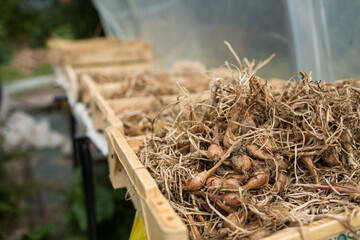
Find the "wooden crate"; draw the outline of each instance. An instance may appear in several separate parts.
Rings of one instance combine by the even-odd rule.
[[[149,43],[142,41],[121,41],[114,37],[109,37],[107,38],[96,38],[84,40],[76,40],[78,41],[59,39],[52,39],[48,40],[49,56],[50,61],[55,65],[61,67],[68,83],[68,85],[75,101],[79,100],[81,96],[83,87],[79,81],[80,74],[87,73],[114,74],[120,74],[133,72],[139,70],[151,71],[153,68],[153,54],[152,47]]]
[[[75,67],[71,65],[64,65],[61,69],[63,73],[68,84],[70,90],[75,101],[80,101],[85,103],[89,103],[89,96],[88,87],[82,83],[81,78],[81,74],[92,74],[92,73],[109,75],[116,74],[122,74],[131,73],[137,71],[150,71],[154,68],[152,62],[147,62],[145,63],[121,64],[113,64],[94,66],[87,66]]]
[[[116,116],[128,110],[135,110],[150,109],[154,104],[164,103],[164,106],[170,104],[174,103],[179,100],[177,95],[150,96],[142,97],[111,98],[114,93],[123,86],[121,79],[114,82],[96,83],[94,79],[87,74],[83,74],[80,81],[82,86],[83,86],[82,101],[89,104],[91,107],[90,109],[93,117],[95,128],[98,130],[104,130],[107,126],[112,125],[111,120],[114,124],[113,116]],[[206,99],[209,93],[201,93],[199,99]],[[119,118],[116,122],[121,122]],[[198,94],[189,94],[192,96]],[[112,119],[108,119],[110,115]]]
[[[115,64],[147,63],[153,61],[153,54],[152,47],[149,43],[142,41],[122,41],[113,37],[108,38],[98,38],[76,41],[60,39],[52,39],[48,40],[49,56],[51,62],[55,65],[64,65],[66,64],[71,65],[75,68],[82,67],[98,67],[102,65]]]
[[[108,37],[106,38],[94,38],[82,40],[70,40],[58,38],[51,38],[47,40],[48,52],[49,59],[51,63],[55,65],[59,65],[63,64],[65,51],[71,49],[89,49],[93,47],[98,47],[96,48],[104,47],[104,45],[108,45],[114,43],[116,43],[120,40],[114,37]]]
[[[141,216],[144,222],[148,239],[153,240],[165,240],[169,239],[180,240],[180,239],[184,240],[188,239],[188,235],[186,226],[172,208],[169,202],[164,197],[159,190],[155,182],[150,175],[137,158],[131,147],[119,131],[113,127],[108,127],[107,132],[109,149],[109,153],[108,157],[110,173],[110,179],[114,187],[117,188],[126,187],[129,195],[136,209]]]
[[[83,96],[84,101],[89,101],[89,108],[93,121],[95,129],[105,131],[105,128],[109,126],[113,126],[120,130],[121,133],[124,133],[124,126],[121,120],[116,116],[127,110],[140,110],[149,108],[157,102],[163,102],[167,104],[174,103],[178,100],[178,95],[151,96],[147,97],[135,97],[121,98],[109,99],[110,95],[114,94],[114,90],[121,86],[121,82],[114,82],[103,84],[97,84],[87,75],[82,75],[81,80],[85,90]]]
[[[160,191],[157,187],[155,182],[137,157],[135,152],[144,140],[140,138],[125,139],[121,133],[115,127],[108,127],[106,131],[109,141],[109,164],[110,172],[109,177],[114,188],[120,188],[125,187],[134,194],[132,200],[137,210],[143,211],[139,203],[143,198],[138,195],[153,198],[158,198]],[[338,221],[334,219],[323,219],[303,227],[305,238],[310,240],[319,239],[337,240],[340,239],[354,239],[352,233]],[[273,234],[263,239],[267,240],[302,240],[299,228],[289,228]],[[147,215],[143,216],[144,222],[148,224],[146,229],[149,239],[174,239],[167,235],[162,236],[162,231],[158,229],[159,225],[149,228],[149,219]],[[360,210],[356,212],[351,224],[357,234],[360,234]],[[184,229],[184,223],[178,223],[178,231],[172,230],[178,234],[176,239],[188,239],[187,233]],[[168,216],[177,221],[181,221],[179,216],[173,211],[167,211]],[[166,202],[166,206],[171,207],[169,202],[162,196],[160,200]],[[127,181],[131,181],[135,186],[127,184]],[[341,213],[338,218],[345,217]],[[137,191],[138,196],[132,191]],[[155,208],[151,212],[156,212]],[[156,207],[153,204],[151,207]]]
[[[115,113],[105,99],[101,94],[101,93],[94,82],[87,75],[83,75],[82,82],[86,89],[86,98],[89,99],[91,117],[92,117],[95,129],[100,130],[104,130],[108,126],[113,126],[122,132],[124,131],[124,127],[122,122],[117,118]]]

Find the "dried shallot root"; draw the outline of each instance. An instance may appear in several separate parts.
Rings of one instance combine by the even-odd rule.
[[[360,161],[360,98],[359,81],[353,79],[327,83],[312,81],[311,76],[301,71],[298,73],[302,79],[297,82],[291,78],[288,82],[272,87],[255,74],[267,61],[257,64],[246,59],[240,61],[237,57],[239,66],[233,69],[227,64],[231,73],[223,79],[218,78],[213,82],[209,99],[200,101],[189,97],[178,105],[178,109],[167,115],[162,131],[153,133],[137,153],[140,159],[157,183],[159,188],[188,227],[190,239],[260,239],[284,228],[309,224],[314,221],[341,213],[346,209],[350,212],[357,209],[360,192],[360,172],[358,168]],[[154,118],[153,124],[163,120]]]

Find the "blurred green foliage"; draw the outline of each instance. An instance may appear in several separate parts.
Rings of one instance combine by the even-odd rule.
[[[53,1],[48,1],[49,3],[42,6],[38,6],[30,3],[42,2],[41,1],[11,0],[1,1],[0,16],[0,63],[8,61],[13,52],[23,48],[44,46],[48,37],[55,36],[66,38],[85,38],[92,37],[97,26],[100,23],[96,12],[92,4],[91,0],[73,0],[67,3],[63,3],[57,0]]]
[[[113,190],[108,179],[102,179],[98,175],[94,183],[95,189],[95,201],[98,239],[110,239],[125,240],[129,238],[135,212],[131,202],[125,200],[125,190]],[[68,240],[83,239],[86,237],[87,227],[86,209],[84,192],[83,187],[81,170],[79,167],[75,172],[73,178],[73,190],[65,194],[68,203],[70,207],[70,211],[66,213],[68,226],[66,226],[67,232],[64,237]]]
[[[15,223],[12,221],[7,221],[12,218],[13,220],[17,218],[19,214],[17,206],[15,200],[14,194],[12,194],[12,185],[10,185],[5,181],[6,177],[6,173],[4,167],[4,162],[6,161],[7,157],[4,151],[3,146],[3,137],[0,133],[0,239],[2,239],[2,234],[11,231],[11,226]],[[3,125],[0,121],[0,127]]]
[[[16,80],[19,80],[30,76],[28,75],[23,74],[18,71],[14,70],[9,64],[3,64],[1,65],[0,66],[0,73],[1,79],[4,83],[9,82]],[[40,65],[31,75],[32,77],[44,75],[52,73],[52,66],[48,63],[46,64]]]
[[[35,227],[33,231],[31,233],[22,235],[21,240],[46,240],[50,239],[51,225],[52,224],[50,224],[43,226],[39,226]]]

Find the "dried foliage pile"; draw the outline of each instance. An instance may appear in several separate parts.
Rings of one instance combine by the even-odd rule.
[[[297,82],[292,79],[285,84],[272,88],[255,74],[267,61],[256,65],[246,60],[238,62],[239,66],[231,79],[217,79],[211,89],[211,98],[206,101],[196,101],[184,91],[184,101],[179,104],[181,110],[172,118],[167,119],[164,130],[152,135],[138,153],[140,159],[156,181],[160,189],[176,211],[188,226],[191,238],[196,239],[259,239],[279,230],[294,226],[302,226],[319,219],[334,216],[345,211],[353,214],[357,207],[360,194],[360,188],[358,184],[360,180],[360,98],[359,81],[351,79],[328,83],[312,81],[311,76],[300,71],[301,80]]]

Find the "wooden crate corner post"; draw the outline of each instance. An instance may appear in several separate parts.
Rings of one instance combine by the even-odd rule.
[[[64,65],[64,70],[67,81],[69,83],[69,87],[73,97],[75,101],[78,101],[80,95],[80,91],[79,80],[78,76],[72,66],[68,65]]]
[[[113,126],[112,128],[111,126],[106,129],[108,146],[109,151],[107,156],[109,168],[109,177],[111,182],[114,189],[117,189],[126,187],[126,173],[114,150],[113,144],[111,138],[112,140],[111,134],[112,136]]]

